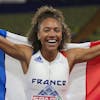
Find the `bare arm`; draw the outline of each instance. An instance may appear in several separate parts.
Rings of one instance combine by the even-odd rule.
[[[1,36],[0,37],[0,48],[3,50],[9,55],[19,60],[22,59],[24,59],[24,54],[20,47],[20,45],[15,44],[9,41]]]
[[[5,52],[9,55],[17,59],[21,62],[22,66],[24,72],[26,72],[28,67],[29,62],[32,52],[32,48],[24,45],[21,45],[15,44],[9,41],[5,38],[1,36],[0,37],[0,49],[4,50],[4,52]]]
[[[68,59],[70,65],[70,69],[72,69],[74,64],[83,62],[89,60],[98,56],[100,56],[100,45],[99,45],[89,48],[86,49],[80,48],[71,49],[67,51]]]

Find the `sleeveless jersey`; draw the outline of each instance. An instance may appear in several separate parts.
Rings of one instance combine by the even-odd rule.
[[[69,74],[69,67],[67,59],[63,54],[59,52],[57,55],[57,57],[51,62],[49,62],[42,56],[40,51],[36,52],[38,53],[32,55],[30,62],[28,71],[25,75],[26,90],[27,100],[66,100],[66,95],[68,82]]]

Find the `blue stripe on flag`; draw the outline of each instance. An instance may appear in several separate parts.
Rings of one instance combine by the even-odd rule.
[[[5,55],[4,51],[0,49],[0,100],[5,100],[5,96],[6,88],[5,89],[6,80],[5,67]],[[3,35],[1,36],[6,37],[6,31],[1,29],[0,30],[0,35]]]
[[[5,58],[5,54],[1,49],[0,52],[0,100],[5,100],[5,96],[6,88],[5,87],[6,81],[5,68],[5,60],[4,62]]]
[[[7,33],[6,30],[0,29],[0,35],[4,37],[6,37]]]

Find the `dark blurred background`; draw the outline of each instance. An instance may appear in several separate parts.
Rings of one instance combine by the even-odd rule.
[[[33,16],[35,11],[41,6],[46,5],[52,6],[61,10],[62,11],[63,11],[65,17],[65,21],[71,29],[72,33],[72,42],[80,42],[93,41],[100,40],[100,0],[0,0],[0,28],[3,29],[7,30],[11,32],[25,36],[26,36],[27,33],[31,25],[31,20]]]

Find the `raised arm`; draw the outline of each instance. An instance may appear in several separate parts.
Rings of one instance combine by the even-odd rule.
[[[9,41],[5,38],[1,36],[0,37],[0,49],[1,49],[9,55],[19,60],[22,59],[26,58],[23,56],[25,56],[23,51],[20,46],[20,45],[15,44]]]
[[[30,59],[30,58],[32,54],[32,48],[30,47],[29,46],[16,44],[11,42],[5,38],[1,36],[0,37],[0,49],[1,49],[10,56],[15,58],[19,60],[21,62],[22,68],[24,73],[27,72],[28,66]]]
[[[67,55],[69,63],[71,69],[72,69],[74,64],[79,63],[86,61],[87,61],[98,56],[100,56],[100,44],[95,46],[94,46],[90,48],[84,48],[86,49],[82,48],[77,48],[68,50],[67,53],[68,57]]]

